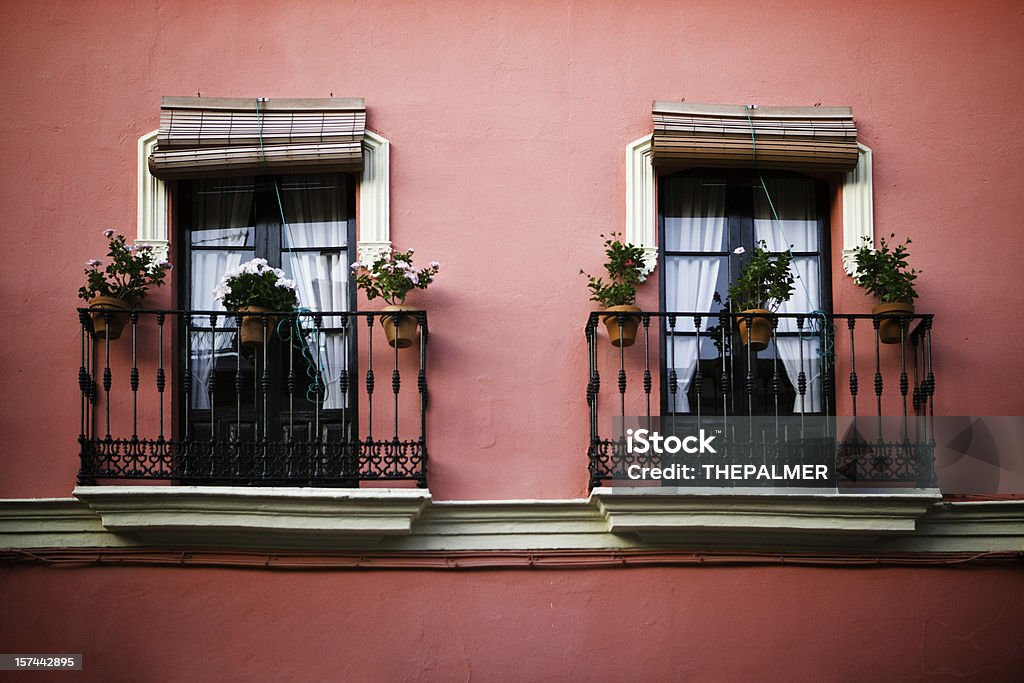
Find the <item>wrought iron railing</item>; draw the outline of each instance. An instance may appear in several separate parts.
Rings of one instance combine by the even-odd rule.
[[[109,480],[161,480],[165,483],[358,487],[360,482],[408,480],[426,487],[427,319],[425,311],[409,311],[399,319],[414,323],[410,348],[389,347],[380,324],[385,313],[357,311],[236,314],[222,311],[137,310],[121,313],[106,308],[101,314],[80,308],[81,348],[79,387],[81,392],[80,485]],[[122,317],[125,329],[118,339],[102,330]],[[256,340],[243,341],[240,331],[244,322],[255,326]],[[381,372],[390,386],[380,386]]]
[[[932,315],[806,313],[802,314],[770,314],[770,334],[765,348],[759,351],[742,342],[737,334],[740,322],[749,328],[756,317],[742,312],[653,312],[612,314],[613,322],[624,326],[632,315],[638,328],[634,345],[613,346],[600,329],[607,312],[591,312],[585,328],[588,352],[589,464],[591,489],[603,482],[625,480],[629,465],[664,465],[664,459],[637,455],[628,448],[622,431],[634,420],[664,424],[667,418],[687,425],[714,427],[737,459],[763,462],[794,457],[793,433],[813,432],[817,449],[825,438],[833,447],[834,464],[840,485],[934,487],[934,407],[935,379],[932,361]],[[879,334],[887,325],[896,331]]]

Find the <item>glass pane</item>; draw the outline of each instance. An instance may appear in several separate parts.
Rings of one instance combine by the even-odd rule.
[[[283,176],[280,184],[281,200],[287,225],[282,236],[282,248],[327,247],[344,247],[347,243],[347,230],[350,211],[347,202],[343,178],[335,174],[309,174],[303,175]]]
[[[191,244],[195,246],[222,247],[253,247],[254,224],[252,212],[254,195],[254,184],[252,178],[193,180],[192,213],[192,229]]]
[[[791,266],[795,279],[792,297],[778,308],[779,313],[811,313],[821,308],[820,256],[794,257]],[[780,319],[777,330],[786,332],[798,330],[796,319]],[[804,332],[809,331],[812,323],[809,319],[804,325]]]
[[[240,250],[200,250],[191,252],[191,310],[223,310],[221,302],[215,299],[213,295],[214,289],[218,286],[226,271],[237,267],[245,260],[252,258],[252,252]],[[196,317],[193,324],[205,326],[209,324],[208,319]]]
[[[349,310],[348,292],[349,265],[347,249],[339,253],[289,252],[283,253],[283,270],[297,283],[300,306],[315,311],[342,311]],[[330,327],[338,326],[334,318],[324,318],[324,325]]]
[[[667,310],[674,312],[689,312],[698,313],[718,310],[719,306],[713,302],[714,295],[717,291],[723,299],[727,296],[729,271],[728,266],[728,257],[721,256],[697,257],[669,256],[665,258],[665,285]],[[694,331],[692,317],[682,320],[677,331]]]
[[[770,251],[785,251],[791,248],[795,251],[819,251],[819,246],[817,205],[814,180],[799,178],[765,178],[763,188],[760,179],[754,181],[754,241],[765,240]]]
[[[662,186],[664,197],[665,248],[670,251],[702,251],[721,252],[727,250],[727,223],[725,215],[725,196],[726,184],[724,179],[671,176],[663,179]]]

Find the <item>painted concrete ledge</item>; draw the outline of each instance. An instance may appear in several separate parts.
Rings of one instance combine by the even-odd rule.
[[[409,535],[413,521],[430,501],[430,493],[420,489],[353,489],[171,486],[167,487],[133,486],[76,487],[73,494],[100,517],[103,527],[117,535],[127,535],[146,545],[169,546],[278,547],[282,548],[309,547],[326,548],[376,544],[386,536]]]
[[[652,544],[718,545],[745,546],[778,543],[801,546],[842,545],[866,546],[875,543],[881,535],[915,533],[917,521],[942,499],[938,489],[891,490],[877,493],[856,493],[816,492],[805,489],[777,489],[769,493],[764,490],[739,488],[726,489],[626,488],[596,488],[590,496],[607,522],[609,531],[616,534],[631,533]]]
[[[588,500],[431,501],[429,492],[412,489],[220,489],[208,487],[84,487],[76,490],[76,498],[0,500],[0,548],[241,548],[318,551],[347,548],[394,554],[428,551],[629,550],[641,551],[662,548],[792,551],[829,548],[887,553],[1024,551],[1024,501],[942,502],[935,491],[835,494],[746,492],[742,490],[596,489]]]

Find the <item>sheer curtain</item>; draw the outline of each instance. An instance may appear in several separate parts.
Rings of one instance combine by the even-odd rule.
[[[665,246],[666,251],[727,252],[727,220],[725,214],[725,183],[721,180],[702,178],[669,178],[665,182],[666,195],[664,200]],[[692,312],[710,312],[715,292],[727,287],[727,256],[672,256],[665,257],[666,304],[669,311]],[[677,374],[679,389],[676,395],[676,411],[689,412],[690,406],[687,393],[697,365],[698,353],[696,337],[673,337],[669,359]],[[677,321],[675,330],[681,332],[695,332],[693,319],[688,317]],[[707,316],[701,326],[707,327]]]
[[[282,238],[284,249],[322,248],[318,251],[284,251],[283,268],[296,280],[301,306],[314,311],[349,311],[348,286],[347,212],[344,206],[344,191],[334,176],[311,175],[283,179],[281,197],[287,225]],[[338,390],[338,382],[345,359],[346,345],[342,333],[329,330],[340,326],[342,320],[337,315],[323,318],[324,330],[317,333],[310,319],[303,320],[307,349],[313,364],[318,365],[322,383],[327,387],[323,408],[339,409],[347,406],[347,397]]]
[[[764,240],[769,251],[782,252],[791,248],[795,252],[819,252],[817,213],[813,181],[802,179],[764,179],[768,195],[762,191],[754,193],[754,241]],[[797,396],[793,409],[794,413],[820,411],[822,407],[820,341],[816,334],[820,327],[821,319],[809,317],[804,324],[802,337],[776,336],[779,357],[794,388],[798,385],[799,371],[803,369],[807,382],[807,394],[803,397]],[[796,280],[792,298],[780,306],[779,313],[808,313],[820,309],[820,274],[816,257],[794,257],[792,267]],[[781,319],[777,328],[777,332],[798,332],[796,319]],[[773,205],[778,216],[777,222],[772,211]]]
[[[220,302],[213,298],[213,291],[227,270],[238,266],[244,258],[251,258],[253,229],[250,223],[253,200],[253,186],[251,181],[239,180],[229,184],[222,181],[197,182],[193,204],[192,247],[205,247],[214,249],[193,249],[191,263],[191,310],[224,310]],[[214,354],[229,353],[234,337],[233,333],[218,331],[226,327],[234,327],[235,322],[227,316],[219,316],[217,322],[217,330],[190,331],[190,357],[192,380],[191,402],[194,408],[209,408],[209,398],[207,392]],[[194,316],[191,322],[191,326],[210,327],[210,319],[205,316]]]

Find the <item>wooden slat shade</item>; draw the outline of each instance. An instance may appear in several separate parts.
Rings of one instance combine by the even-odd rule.
[[[362,144],[365,127],[365,106],[362,99],[275,99],[257,103],[257,99],[163,97],[161,108],[161,119],[156,148],[149,158],[149,167],[152,174],[160,179],[239,175],[280,172],[308,172],[361,171],[363,166]]]
[[[857,135],[851,109],[847,107],[762,107],[748,110],[744,105],[713,105],[655,101],[653,105],[653,161],[658,165],[761,168],[827,171],[848,171],[855,167],[858,159]]]

